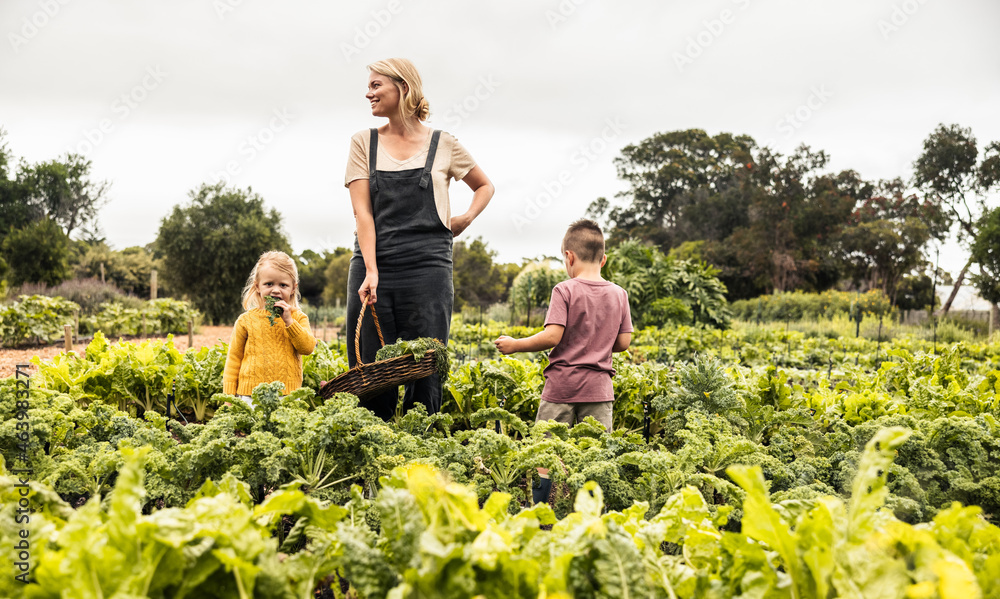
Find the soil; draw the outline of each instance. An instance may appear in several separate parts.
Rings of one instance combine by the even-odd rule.
[[[64,351],[64,345],[60,343],[56,345],[30,347],[19,349],[0,349],[0,378],[4,378],[14,376],[17,364],[30,364],[28,371],[34,373],[36,369],[29,361],[34,356],[39,356],[42,360],[49,359]],[[193,336],[193,347],[213,346],[220,340],[228,342],[231,336],[232,326],[202,326]],[[188,336],[184,334],[174,335],[173,344],[182,353],[188,349]],[[82,340],[74,346],[74,353],[82,356],[90,340]],[[123,339],[138,343],[145,338],[131,337]],[[166,340],[167,336],[148,337],[148,339]],[[119,339],[108,339],[113,342]]]

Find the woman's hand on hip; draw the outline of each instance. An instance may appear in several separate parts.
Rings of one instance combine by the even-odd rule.
[[[359,289],[358,293],[362,303],[374,304],[377,300],[377,296],[376,292],[378,284],[378,271],[367,271],[364,279]]]
[[[468,212],[451,218],[451,230],[454,237],[458,236],[468,228],[472,222],[473,218]]]

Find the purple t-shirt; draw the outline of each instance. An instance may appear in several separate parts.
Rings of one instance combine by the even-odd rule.
[[[611,376],[615,374],[612,364],[612,350],[618,334],[633,332],[627,294],[624,289],[608,281],[594,281],[575,278],[560,283],[554,286],[544,325],[554,324],[564,326],[563,337],[549,355],[549,365],[543,370],[546,380],[542,395],[543,400],[555,403],[600,402],[614,400]]]

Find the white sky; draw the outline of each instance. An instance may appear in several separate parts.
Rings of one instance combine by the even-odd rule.
[[[114,248],[153,242],[161,219],[193,189],[232,166],[231,183],[251,187],[282,213],[294,251],[330,249],[352,243],[353,220],[343,180],[350,134],[385,121],[373,118],[364,96],[369,62],[392,55],[410,57],[421,71],[433,115],[429,125],[455,133],[494,182],[498,193],[465,237],[482,236],[503,262],[557,253],[562,231],[595,199],[622,191],[612,161],[622,147],[660,132],[691,128],[747,134],[786,153],[801,143],[829,152],[832,171],[852,167],[868,179],[907,177],[925,139],[941,121],[971,127],[981,145],[1000,138],[1000,3],[995,0],[736,0],[688,1],[510,0],[503,2],[388,0],[347,2],[236,0],[0,0],[0,125],[8,130],[10,151],[31,162],[57,158],[69,150],[83,151],[92,161],[95,177],[112,181],[109,204],[101,213],[102,228]],[[465,210],[472,196],[463,183],[452,184],[453,214]],[[960,252],[946,247],[941,265],[956,273],[964,259]]]

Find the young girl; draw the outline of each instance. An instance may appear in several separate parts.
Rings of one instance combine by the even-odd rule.
[[[299,290],[297,269],[293,260],[285,252],[271,251],[263,253],[250,274],[242,295],[242,304],[246,311],[236,321],[231,338],[223,376],[223,393],[248,398],[258,384],[279,381],[284,383],[284,395],[302,386],[302,356],[312,353],[317,342],[311,333],[306,314],[298,309]],[[270,323],[264,300],[268,295],[276,298],[275,306],[282,308],[281,316]]]

